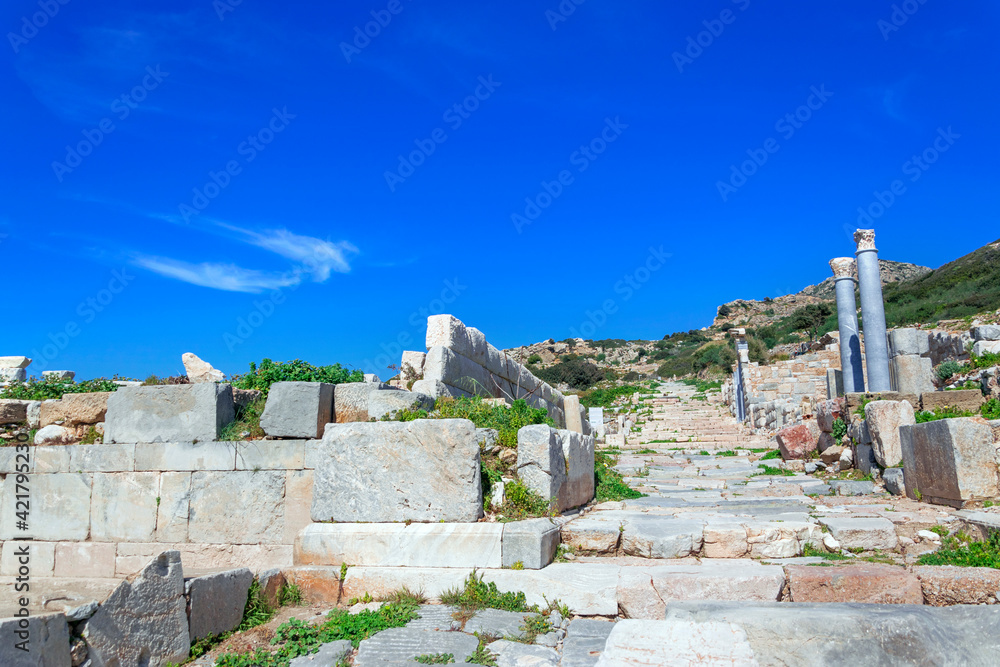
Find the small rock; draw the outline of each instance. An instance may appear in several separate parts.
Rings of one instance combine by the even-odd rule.
[[[70,650],[71,664],[74,667],[81,667],[87,659],[88,651],[85,641],[81,638],[77,637],[72,641]]]
[[[817,462],[810,461],[805,463],[804,470],[807,474],[811,474],[816,472],[819,468]]]
[[[560,613],[554,610],[549,616],[549,622],[555,627],[560,627],[562,623],[562,617]]]
[[[81,621],[91,617],[97,611],[99,604],[95,601],[92,601],[65,611],[66,622],[73,623]]]
[[[841,470],[845,470],[853,466],[853,453],[851,448],[844,448],[840,455],[839,462]]]
[[[58,425],[53,424],[44,427],[36,432],[34,440],[34,445],[52,445],[67,444],[71,442],[75,439],[75,431]]]
[[[915,544],[915,540],[911,538],[904,536],[899,536],[898,539],[901,546],[907,546]]]
[[[381,607],[381,603],[377,602],[370,602],[368,603],[357,603],[349,608],[349,615],[355,615],[365,611],[378,611]]]
[[[516,449],[506,448],[500,451],[499,457],[500,461],[508,466],[517,462],[518,455]]]
[[[53,380],[68,379],[72,379],[76,376],[74,371],[60,370],[47,370],[42,372],[43,379]]]
[[[917,536],[922,539],[929,540],[937,542],[941,542],[941,536],[931,531],[925,530],[921,530],[917,532]]]
[[[504,504],[505,498],[505,483],[501,481],[492,486],[492,492],[490,504],[492,508],[499,508]]]
[[[182,362],[185,368],[186,374],[190,382],[195,383],[220,382],[225,380],[225,374],[216,369],[193,353],[187,352],[182,355]]]
[[[536,636],[535,644],[551,648],[555,648],[558,644],[559,638],[555,631]]]
[[[567,560],[571,561],[576,559],[576,556],[572,553],[567,553],[562,556]]]
[[[830,534],[826,534],[823,539],[823,543],[826,548],[832,552],[836,552],[840,550],[841,546],[839,542]]]

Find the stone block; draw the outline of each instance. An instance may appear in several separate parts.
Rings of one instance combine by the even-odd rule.
[[[890,331],[888,336],[889,340],[890,357],[896,357],[906,355],[922,355],[930,353],[929,337],[928,333],[914,328],[905,328]]]
[[[236,629],[242,621],[249,588],[254,578],[252,572],[246,568],[239,568],[190,578],[185,581],[185,591],[187,599],[189,634],[191,643],[210,635],[216,635]]]
[[[887,492],[893,495],[900,496],[905,494],[904,469],[900,468],[888,468],[883,471],[883,478]]]
[[[400,378],[404,388],[409,389],[412,387],[412,382],[422,379],[426,354],[425,352],[411,351],[404,351],[402,355],[400,371]]]
[[[844,410],[843,407],[843,400],[837,398],[819,402],[816,407],[816,422],[822,432],[831,433],[833,430],[833,422],[839,418],[843,419]],[[844,421],[850,421],[845,419]]]
[[[236,443],[236,470],[297,470],[303,468],[306,440],[257,440]]]
[[[135,471],[204,471],[208,470],[231,471],[236,469],[236,461],[237,447],[235,443],[221,442],[169,442],[165,443],[140,443],[135,446]]]
[[[287,585],[288,580],[282,570],[277,568],[272,568],[266,570],[260,571],[257,575],[261,596],[271,607],[277,609],[279,606],[279,598],[281,590]]]
[[[371,392],[388,387],[380,382],[354,382],[335,385],[334,390],[334,422],[338,424],[354,422],[365,422],[369,420],[368,408],[369,396]]]
[[[865,418],[872,441],[873,453],[878,464],[883,467],[894,467],[899,465],[902,460],[902,451],[900,441],[899,430],[901,426],[915,424],[914,409],[908,401],[874,401],[867,404],[865,408]]]
[[[433,410],[435,402],[433,398],[422,393],[393,389],[373,391],[369,396],[369,419],[380,420],[384,417],[392,415],[402,410]]]
[[[222,429],[234,419],[234,405],[231,387],[227,384],[199,383],[200,384],[121,387],[108,398],[104,442],[111,443],[201,442],[217,440]]]
[[[866,551],[883,550],[893,550],[899,544],[893,523],[887,519],[879,518],[836,517],[827,516],[819,518],[820,523],[827,526],[834,538],[846,549],[859,548]]]
[[[70,453],[73,447],[65,446],[39,446],[34,448],[34,456],[33,458],[34,468],[33,472],[40,473],[70,472]]]
[[[157,520],[157,503],[159,488],[159,474],[154,472],[123,472],[119,473],[94,473],[91,505],[91,525],[90,538],[96,542],[153,542]]]
[[[298,533],[312,522],[310,515],[314,477],[314,470],[289,470],[285,472],[284,507],[284,534],[282,542],[286,544],[293,544]]]
[[[94,444],[92,445],[72,445],[64,447],[69,455],[69,469],[74,471],[89,472],[129,472],[134,469],[135,455],[135,444]]]
[[[473,422],[461,419],[347,424],[328,426],[320,446],[314,481],[311,514],[313,521],[372,522],[413,521],[477,521],[483,514],[480,472],[480,453]]]
[[[786,568],[790,594],[792,602],[892,604],[923,604],[923,596],[920,583],[916,576],[899,566],[863,563],[842,566],[818,567],[791,565]]]
[[[555,429],[546,425],[529,425],[518,430],[518,448],[517,471],[519,479],[530,489],[545,499],[552,501],[559,511],[584,504],[594,497],[594,438],[570,431]]]
[[[276,382],[270,387],[266,404],[260,420],[261,427],[268,436],[294,438],[316,438],[321,437],[326,424],[333,422],[334,385],[320,382]]]
[[[811,452],[817,449],[817,438],[806,424],[793,425],[778,431],[776,438],[783,460],[802,459],[807,458]]]
[[[0,663],[6,667],[67,667],[72,664],[70,649],[70,635],[69,628],[65,615],[60,613],[35,615],[25,619],[12,618],[0,619],[0,633],[5,639],[0,645]],[[18,643],[23,640],[16,634],[25,631],[29,640],[26,644],[28,651],[18,648]]]
[[[582,434],[586,433],[583,424],[584,417],[580,405],[579,397],[575,395],[567,395],[564,399],[564,409],[566,417],[566,429],[572,431]]]
[[[25,382],[27,377],[26,372],[23,368],[0,368],[0,383]]]
[[[108,399],[113,392],[91,392],[87,393],[74,393],[64,394],[62,399],[42,401],[40,409],[40,423],[42,427],[59,422],[64,426],[93,425],[105,421]]]
[[[114,578],[116,565],[116,545],[109,543],[85,542],[60,542],[55,544],[53,576],[59,577]]]
[[[992,431],[987,424],[978,422],[971,418],[954,418],[900,427],[907,496],[935,503],[959,507],[971,500],[993,499],[1000,495],[998,484],[998,472]]]
[[[736,624],[714,621],[697,622],[678,619],[666,620],[624,620],[617,623],[608,638],[602,654],[596,663],[597,667],[710,665],[758,665],[746,632]]]
[[[35,445],[53,445],[68,444],[74,442],[76,438],[75,431],[67,427],[63,427],[58,425],[48,425],[40,429],[35,433],[34,442]]]
[[[986,354],[1000,354],[1000,341],[984,341],[975,342],[972,349],[972,354],[976,356],[982,356]]]
[[[639,515],[625,520],[621,544],[622,550],[628,555],[649,558],[681,558],[699,553],[702,545],[704,524],[700,521],[682,520],[664,521],[658,517]]]
[[[833,495],[842,496],[856,496],[871,495],[875,493],[876,489],[874,483],[870,481],[838,480],[831,480],[829,485]]]
[[[892,358],[890,362],[892,377],[899,392],[907,394],[918,394],[935,390],[933,364],[931,358],[912,355],[903,355]]]
[[[951,407],[961,411],[967,411],[978,412],[984,400],[981,390],[966,390],[930,391],[922,393],[920,399],[921,410],[932,411],[943,408]]]
[[[14,399],[0,399],[0,424],[19,424],[27,421],[27,412],[28,402]]]
[[[12,369],[25,368],[31,363],[32,359],[22,356],[2,356],[0,359],[0,368],[7,369]]]
[[[50,541],[73,540],[82,541],[87,539],[90,531],[90,516],[92,475],[84,473],[59,473],[55,474],[33,475],[30,480],[30,505],[29,528],[26,532],[16,528],[16,476],[7,475],[2,487],[2,514],[0,518],[0,540],[8,540],[17,537],[32,537],[37,540]]]
[[[472,356],[465,325],[457,318],[450,314],[430,315],[427,321],[427,328],[425,343],[427,349],[437,346],[449,348],[468,357]]]
[[[974,341],[1000,341],[1000,325],[980,325],[970,329],[970,334]]]
[[[609,513],[602,512],[573,519],[562,526],[562,542],[578,551],[598,553],[610,553],[616,551],[621,539],[623,520],[606,519],[601,515]]]
[[[190,644],[180,552],[167,550],[159,555],[137,575],[121,583],[91,618],[84,622],[81,634],[86,642],[90,659],[97,665],[138,665],[160,667],[170,662],[181,663],[188,658]]]
[[[918,566],[912,568],[912,573],[919,579],[923,594],[923,603],[934,606],[970,605],[997,604],[997,594],[1000,590],[1000,570],[986,567],[930,566]]]
[[[187,542],[191,483],[191,472],[165,472],[160,475],[157,509],[155,541],[160,542]]]
[[[450,386],[455,387],[473,395],[493,396],[497,383],[487,370],[482,366],[447,347],[436,346],[429,349],[424,366],[424,380],[439,380]]]
[[[213,544],[275,544],[283,541],[284,519],[283,504],[285,471],[251,471],[217,472],[193,472],[191,480],[188,529],[190,542]]]
[[[506,523],[501,537],[502,567],[510,567],[520,562],[525,569],[541,569],[550,564],[555,556],[560,540],[560,526],[547,517]]]
[[[323,523],[306,526],[295,540],[295,561],[297,565],[338,565],[342,564],[390,567],[420,567],[497,568],[501,566],[501,539],[504,523],[413,523],[409,525],[401,523]]]
[[[852,458],[854,467],[866,475],[870,474],[874,470],[878,469],[877,461],[874,452],[874,447],[870,444],[866,445],[862,444],[858,444],[853,447]]]
[[[540,645],[543,637],[538,637],[534,645],[525,644],[519,641],[514,641],[507,639],[502,639],[488,644],[488,650],[495,655],[498,667],[519,667],[523,665],[531,665],[535,667],[557,667],[559,663],[559,657],[556,651],[552,648]],[[516,631],[508,635],[519,636],[520,632]],[[523,620],[519,622],[523,625]],[[553,642],[552,646],[557,646]]]
[[[51,542],[9,540],[3,543],[2,550],[0,554],[0,576],[9,577],[19,576],[24,552],[27,549],[31,577],[53,577],[55,556],[55,543]]]

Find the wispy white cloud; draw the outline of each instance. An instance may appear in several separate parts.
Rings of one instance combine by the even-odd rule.
[[[241,267],[232,264],[210,263],[191,263],[180,260],[153,256],[140,255],[133,260],[136,264],[146,269],[167,277],[200,286],[227,291],[254,293],[291,286],[300,282],[301,278],[298,272],[283,273],[265,272]]]
[[[285,229],[267,230],[263,232],[256,232],[218,221],[219,226],[242,235],[246,242],[299,263],[303,270],[310,275],[315,282],[322,282],[328,279],[331,272],[346,273],[350,271],[348,258],[360,252],[355,246],[347,241],[333,242],[313,237],[299,235]]]

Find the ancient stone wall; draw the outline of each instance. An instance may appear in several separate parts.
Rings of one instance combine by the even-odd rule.
[[[29,448],[29,481],[32,499],[29,530],[20,530],[15,522],[16,448],[0,448],[0,474],[4,475],[0,501],[0,576],[16,574],[13,537],[33,536],[32,576],[87,576],[105,578],[127,576],[139,570],[155,555],[170,548],[180,551],[187,566],[195,568],[231,567],[252,564],[255,569],[292,566],[294,537],[309,523],[317,441],[286,440],[276,441],[39,446]]]

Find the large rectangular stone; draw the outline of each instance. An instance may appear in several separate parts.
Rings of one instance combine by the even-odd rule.
[[[301,531],[295,542],[295,561],[297,565],[339,565],[343,563],[368,566],[487,568],[501,567],[501,539],[504,523],[445,523],[429,524],[413,523],[409,525],[398,523],[338,523],[334,524],[311,524]]]
[[[114,578],[115,574],[116,556],[116,545],[108,543],[88,542],[60,542],[55,545],[54,566],[54,577]]]
[[[60,400],[47,400],[42,402],[40,408],[40,426],[43,427],[60,421],[64,427],[101,423],[105,421],[108,400],[112,392],[88,392],[86,393],[74,393],[64,394]]]
[[[930,353],[929,337],[929,333],[913,328],[891,330],[888,335],[889,341],[890,357],[896,357],[906,355],[922,355]]]
[[[861,563],[841,566],[821,567],[794,565],[786,567],[790,594],[792,602],[843,602],[877,604],[923,604],[923,598],[920,583],[916,576],[902,567],[884,564]]]
[[[254,575],[248,568],[223,571],[185,579],[185,591],[187,599],[188,621],[190,639],[192,643],[204,637],[225,633],[236,629],[242,620],[249,590]]]
[[[970,390],[925,391],[920,395],[921,410],[930,411],[948,407],[956,408],[957,410],[978,412],[984,401],[983,393],[977,389]]]
[[[333,422],[338,423],[365,422],[369,420],[368,408],[369,394],[374,391],[381,389],[388,386],[378,382],[357,382],[334,385],[334,409]]]
[[[450,386],[458,388],[471,394],[489,396],[493,396],[496,383],[491,375],[484,367],[456,352],[448,348],[440,346],[436,346],[429,349],[424,366],[424,380],[439,380]]]
[[[91,503],[91,539],[98,542],[152,542],[156,530],[159,483],[159,474],[154,472],[125,473],[95,473],[93,477],[93,487]]]
[[[186,542],[188,538],[188,528],[191,476],[190,472],[162,472],[159,477],[159,492],[157,496],[157,514],[155,540],[159,542]]]
[[[502,566],[511,567],[520,563],[524,569],[542,569],[551,563],[557,551],[561,535],[560,526],[548,517],[505,523],[502,537]]]
[[[90,518],[92,474],[59,473],[57,474],[35,475],[30,476],[29,494],[28,530],[19,530],[15,523],[19,521],[16,512],[25,510],[25,505],[18,506],[16,496],[24,489],[17,489],[16,475],[7,475],[3,483],[0,522],[0,540],[7,540],[16,537],[32,537],[37,540],[53,541],[68,540],[87,540],[90,530]]]
[[[0,424],[19,424],[27,421],[27,412],[28,402],[15,399],[0,399]]]
[[[679,667],[683,665],[729,665],[747,667],[758,665],[746,632],[734,624],[716,621],[698,622],[683,619],[657,620],[624,620],[617,623],[610,634],[600,657],[595,664],[600,667],[652,666],[663,667]]]
[[[546,500],[552,501],[554,506],[561,511],[584,504],[594,497],[594,438],[567,430],[558,430],[543,424],[522,427],[518,432],[518,449],[517,470],[519,479],[530,489]]]
[[[72,447],[60,445],[61,446],[40,446],[36,447],[32,450],[33,456],[34,468],[33,472],[41,474],[42,473],[70,472],[70,454]]]
[[[325,424],[333,422],[334,385],[320,382],[300,382],[277,382],[271,385],[264,411],[260,420],[261,428],[271,437],[314,438],[321,437]]]
[[[284,514],[283,502],[285,475],[284,471],[236,471],[232,472],[194,472],[191,477],[191,485],[188,528],[190,542],[232,544],[273,544],[283,542]]]
[[[9,540],[3,543],[0,559],[0,576],[18,576],[20,568],[26,564],[22,562],[24,549],[28,550],[28,564],[31,577],[52,577],[54,570],[55,547],[56,543],[52,542]]]
[[[995,499],[1000,493],[992,430],[987,424],[977,422],[970,418],[953,418],[900,427],[907,497],[959,507],[971,500]]]
[[[329,425],[324,435],[315,473],[311,514],[313,521],[361,522],[424,521],[477,521],[483,514],[480,472],[480,451],[473,422],[461,419],[344,424]]]
[[[298,470],[303,468],[306,440],[287,440],[281,441],[261,440],[236,443],[236,470]]]
[[[299,531],[311,523],[311,510],[314,470],[289,470],[285,472],[284,515],[284,536],[282,542],[286,544],[293,544]]]
[[[933,363],[931,358],[914,355],[900,355],[891,359],[890,364],[893,378],[898,391],[907,394],[920,394],[924,392],[933,392],[935,388],[934,381]]]
[[[198,383],[185,385],[138,386],[122,387],[108,398],[104,441],[123,443],[200,442],[217,440],[222,429],[234,419],[234,404],[231,386],[227,384]]]
[[[0,643],[0,663],[6,667],[64,667],[71,664],[69,627],[64,614],[56,613],[32,616],[26,619],[9,618],[0,620],[0,635],[6,639]],[[19,631],[26,632],[30,640],[28,644],[30,651],[26,652],[17,647]]]
[[[886,519],[880,518],[848,517],[830,517],[820,517],[820,522],[828,527],[834,538],[846,549],[859,548],[866,551],[883,550],[894,550],[898,544],[898,539],[892,522]]]
[[[135,471],[204,471],[208,470],[231,471],[236,469],[237,443],[221,442],[202,442],[198,443],[182,442],[169,442],[167,443],[140,443],[135,446]]]

